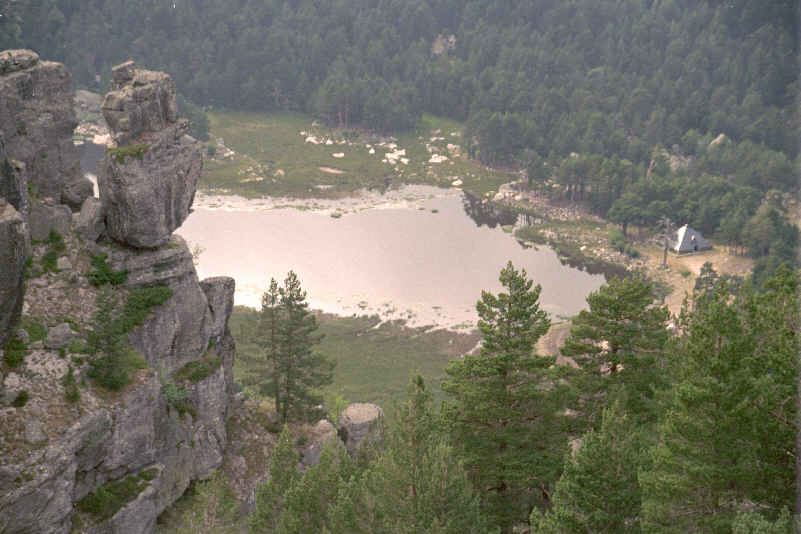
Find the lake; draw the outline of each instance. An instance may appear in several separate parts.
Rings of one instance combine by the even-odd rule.
[[[517,269],[523,268],[542,289],[540,301],[544,309],[556,316],[571,316],[584,307],[586,295],[606,282],[603,276],[565,265],[549,247],[525,248],[500,226],[515,220],[501,220],[471,208],[471,200],[460,191],[423,186],[408,186],[384,193],[366,193],[362,198],[328,201],[249,200],[241,198],[198,195],[193,212],[177,233],[202,250],[197,268],[200,277],[227,275],[237,279],[236,304],[260,307],[260,298],[272,276],[281,282],[290,269],[297,272],[312,308],[342,315],[377,314],[387,320],[404,319],[411,325],[432,325],[470,329],[476,324],[475,304],[483,290],[501,291],[497,275],[510,259]]]
[[[585,297],[605,283],[605,276],[563,263],[550,247],[526,248],[501,226],[514,224],[518,215],[485,203],[458,190],[421,186],[406,186],[383,192],[365,192],[359,197],[334,200],[245,199],[240,197],[211,195],[198,191],[192,213],[177,233],[202,250],[197,267],[199,278],[226,275],[236,279],[235,304],[256,307],[272,276],[281,283],[289,269],[297,272],[312,308],[341,315],[376,314],[386,320],[403,319],[411,326],[433,325],[461,329],[473,328],[477,319],[475,305],[483,290],[501,291],[498,274],[510,259],[517,269],[525,269],[529,277],[542,286],[541,306],[555,317],[574,315],[585,306]],[[94,174],[104,148],[86,142],[81,151],[83,173]]]

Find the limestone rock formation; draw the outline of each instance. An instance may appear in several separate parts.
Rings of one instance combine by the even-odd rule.
[[[71,75],[62,64],[40,60],[37,54],[29,50],[9,50],[0,53],[0,129],[4,132],[7,150],[10,157],[23,163],[32,186],[43,197],[50,197],[57,201],[62,201],[62,193],[68,188],[67,201],[73,210],[79,209],[83,199],[78,196],[92,190],[86,188],[87,179],[81,175],[78,151],[73,143],[72,134],[77,122],[74,110]]]
[[[115,89],[129,90],[139,109],[124,131],[137,133],[136,142],[148,145],[141,158],[110,155],[103,200],[81,199],[81,213],[73,215],[57,201],[71,195],[63,180],[55,198],[49,189],[31,207],[28,218],[40,240],[53,228],[64,234],[64,246],[58,253],[59,270],[47,272],[39,268],[50,244],[33,246],[35,269],[24,298],[24,310],[48,331],[46,339],[28,343],[20,362],[0,378],[0,531],[4,534],[70,534],[153,534],[157,515],[179,498],[193,480],[205,478],[222,465],[233,389],[234,342],[227,325],[233,304],[234,281],[223,277],[198,282],[189,248],[180,237],[170,235],[189,212],[200,168],[200,153],[185,133],[186,123],[174,118],[174,90],[166,74],[128,75],[121,69],[115,73]],[[122,302],[116,313],[125,314],[123,303],[143,287],[167,286],[173,294],[159,306],[150,306],[146,318],[129,332],[129,345],[148,362],[122,391],[110,394],[88,378],[87,355],[71,354],[86,342],[100,290],[89,283],[97,266],[91,255],[105,254],[106,268],[129,273],[123,286],[107,286]],[[0,122],[8,118],[4,90],[20,86],[30,116],[23,117],[28,132],[36,130],[43,147],[51,147],[45,123],[53,130],[68,130],[57,101],[52,118],[44,105],[64,88],[47,77],[59,74],[68,86],[69,75],[60,65],[41,62],[33,52],[0,53]],[[11,204],[0,198],[0,342],[22,307],[23,268],[30,248],[26,220]],[[94,496],[124,481],[129,489],[117,508],[89,506]],[[65,399],[69,371],[82,386],[79,401],[74,404]],[[32,167],[8,142],[9,155]],[[11,183],[7,165],[2,167],[2,188]],[[100,238],[105,232],[122,243],[123,247]],[[154,108],[162,111],[163,124],[153,119]],[[26,77],[11,78],[25,73],[35,90],[27,91]],[[42,80],[53,82],[42,95]],[[78,240],[69,225],[73,222],[82,239]],[[121,176],[133,180],[119,186]],[[180,401],[169,392],[182,391]],[[24,394],[25,402],[11,403]],[[55,179],[42,182],[51,188]],[[150,79],[151,85],[135,82]]]
[[[177,121],[176,89],[170,75],[160,72],[137,69],[132,60],[116,66],[112,70],[112,91],[107,94],[102,105],[102,112],[116,142],[120,146],[129,144],[142,133],[162,130]]]
[[[307,438],[309,443],[302,451],[301,456],[301,462],[306,467],[314,466],[318,464],[323,449],[326,444],[342,447],[343,443],[338,438],[337,430],[331,422],[325,419],[317,422],[311,430],[310,434]]]
[[[22,216],[15,208],[0,196],[0,346],[4,345],[10,336],[12,328],[18,321],[23,306],[25,264],[30,246],[27,228]]]
[[[383,411],[379,406],[369,403],[352,403],[340,414],[339,431],[349,454],[354,455],[363,443],[380,438],[381,426],[381,420],[383,416]]]
[[[109,235],[117,241],[139,248],[154,248],[164,244],[169,240],[171,233],[181,225],[190,212],[202,165],[201,152],[195,140],[188,135],[188,121],[177,118],[175,87],[170,77],[162,73],[136,69],[131,61],[113,68],[113,90],[107,94],[103,106],[103,113],[118,147],[108,150],[100,166],[98,179],[101,199],[106,215]]]
[[[0,131],[0,196],[6,199],[19,213],[26,214],[28,211],[28,204],[27,181],[25,173],[18,170],[12,160],[9,160],[5,145],[4,134]]]
[[[102,205],[98,198],[92,197],[88,197],[84,202],[79,213],[73,216],[73,221],[76,233],[84,240],[88,242],[95,242],[105,233],[105,218],[102,209]]]
[[[54,201],[47,199],[44,201],[32,201],[28,222],[31,234],[31,239],[38,241],[46,240],[51,230],[55,231],[62,235],[66,234],[70,230],[70,226],[72,221],[72,215],[70,210],[67,206],[55,203]]]
[[[109,151],[101,162],[98,179],[101,199],[106,215],[109,235],[117,241],[139,248],[153,248],[165,244],[173,233],[184,221],[190,212],[202,166],[202,156],[194,141],[186,134],[188,123],[181,121],[162,131],[146,134],[138,139],[141,143],[130,147],[139,147],[141,154],[120,157]],[[125,146],[116,150],[125,150]]]

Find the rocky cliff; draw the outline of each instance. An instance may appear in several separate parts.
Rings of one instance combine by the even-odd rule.
[[[107,94],[102,107],[103,114],[117,146],[108,151],[100,166],[99,179],[101,199],[105,208],[109,235],[119,241],[138,247],[157,247],[166,243],[173,231],[181,225],[189,213],[200,174],[201,156],[194,139],[187,135],[189,126],[186,120],[177,118],[175,87],[170,77],[162,73],[136,69],[131,61],[113,68],[113,91]]]
[[[229,278],[198,280],[187,244],[171,232],[188,216],[200,168],[200,152],[174,115],[175,93],[168,75],[132,69],[131,79],[123,80],[115,69],[115,88],[120,115],[112,128],[116,139],[149,145],[142,159],[110,150],[107,174],[100,182],[101,200],[86,197],[79,212],[71,215],[62,202],[75,206],[65,193],[76,169],[71,137],[75,123],[68,100],[69,73],[59,64],[40,61],[34,53],[16,51],[0,53],[0,94],[13,89],[19,109],[11,109],[4,97],[0,102],[0,129],[13,124],[15,134],[6,142],[7,158],[0,157],[0,262],[0,330],[13,340],[0,351],[0,531],[4,534],[153,533],[157,515],[183,494],[192,480],[204,478],[221,465],[228,436],[225,428],[231,405],[234,344],[227,325],[233,302],[234,282]],[[89,378],[87,343],[98,323],[94,318],[100,292],[114,295],[120,303],[116,313],[134,315],[138,305],[140,314],[126,334],[129,347],[144,361],[130,383],[118,392],[107,391]],[[42,197],[26,212],[15,207],[13,195],[19,188],[22,167]],[[21,289],[29,227],[36,230],[23,302]],[[154,288],[163,288],[164,299],[143,305],[141,296]],[[139,120],[158,109],[164,120]],[[21,313],[4,314],[9,304]],[[148,79],[156,85],[138,84]]]
[[[73,105],[73,91],[70,73],[62,64],[41,60],[37,54],[29,50],[8,50],[0,53],[0,129],[4,134],[8,152],[24,167],[32,189],[38,196],[51,198],[69,205],[74,210],[79,209],[84,199],[92,194],[92,184],[81,175],[78,153],[72,138],[77,121]]]

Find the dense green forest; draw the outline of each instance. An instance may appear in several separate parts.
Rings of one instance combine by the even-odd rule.
[[[613,281],[587,296],[587,307],[573,321],[560,358],[535,354],[535,343],[550,327],[550,318],[539,307],[540,288],[510,264],[499,275],[503,290],[498,295],[483,291],[476,307],[483,341],[479,351],[451,361],[443,387],[446,397],[438,408],[419,375],[410,381],[407,401],[388,408],[383,430],[352,458],[340,446],[325,449],[318,464],[299,473],[296,445],[305,443],[299,424],[284,428],[271,459],[270,478],[258,489],[253,510],[247,517],[248,531],[255,534],[501,533],[529,531],[533,534],[640,533],[791,534],[796,485],[795,452],[801,283],[799,273],[783,267],[758,292],[750,279],[718,275],[707,263],[678,319],[657,302],[653,285],[637,276]],[[219,479],[204,488],[184,517],[188,533],[202,530],[211,534],[234,533],[245,519],[219,508],[226,490]],[[274,309],[267,297],[261,313],[262,326],[238,339],[252,346],[271,337]],[[264,361],[278,361],[264,341]],[[298,412],[292,422],[304,420]]]
[[[766,279],[781,262],[792,260],[799,235],[786,221],[779,202],[764,206],[767,191],[794,191],[797,186],[799,115],[795,101],[799,86],[797,1],[789,0],[513,0],[502,2],[491,0],[138,0],[0,0],[0,48],[30,46],[46,58],[66,62],[79,86],[104,91],[113,65],[131,57],[150,68],[167,71],[174,77],[190,115],[203,121],[195,105],[247,110],[298,110],[314,114],[334,125],[394,132],[415,127],[423,111],[466,121],[464,148],[483,163],[525,168],[532,188],[548,180],[559,184],[558,194],[589,203],[596,212],[618,223],[652,226],[663,216],[689,224],[756,259],[760,281]]]

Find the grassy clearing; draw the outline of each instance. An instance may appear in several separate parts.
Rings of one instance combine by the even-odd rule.
[[[460,123],[428,115],[423,117],[417,129],[401,135],[396,139],[383,138],[371,133],[355,130],[333,129],[317,124],[311,116],[293,113],[210,112],[211,133],[236,153],[225,158],[225,152],[217,149],[215,158],[206,160],[201,186],[250,197],[266,196],[315,197],[337,198],[363,188],[384,188],[391,184],[426,184],[448,186],[458,178],[464,183],[461,187],[481,195],[497,190],[500,185],[513,179],[508,173],[491,170],[461,155],[460,141],[463,128]],[[394,163],[382,162],[386,154],[396,150],[406,150]],[[435,153],[449,158],[439,163],[429,162]],[[319,144],[305,141],[311,135]]]
[[[376,328],[380,321],[375,317],[342,317],[326,314],[317,314],[319,330],[325,336],[317,349],[338,363],[334,373],[334,383],[325,390],[328,396],[340,395],[350,402],[374,402],[388,409],[394,401],[404,399],[409,378],[412,373],[421,373],[437,399],[441,397],[440,383],[445,376],[444,370],[448,361],[472,349],[478,341],[478,334],[463,334],[442,330],[426,332],[422,329],[407,328],[400,323],[384,324]],[[248,308],[236,307],[229,323],[237,344],[237,352],[258,350],[253,343],[252,334],[257,318],[257,312]],[[242,376],[242,358],[237,358],[235,366],[235,376]]]

